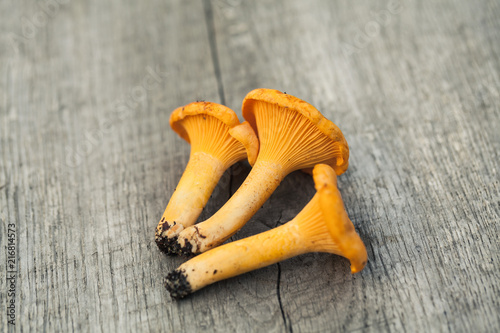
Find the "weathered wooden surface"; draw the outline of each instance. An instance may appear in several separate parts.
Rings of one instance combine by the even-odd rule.
[[[273,332],[356,331],[418,331],[491,332],[500,330],[500,248],[499,244],[500,200],[500,6],[498,1],[373,1],[361,3],[344,1],[271,1],[245,2],[238,0],[188,1],[69,1],[41,9],[46,2],[0,1],[0,176],[1,310],[0,330],[25,331],[269,331]],[[342,128],[351,148],[350,169],[338,181],[349,214],[368,249],[369,263],[363,272],[351,277],[347,260],[326,254],[306,255],[205,288],[186,300],[173,302],[161,285],[164,275],[184,260],[163,256],[154,245],[154,229],[189,157],[189,147],[167,126],[170,111],[197,98],[225,103],[238,112],[245,93],[257,87],[276,88],[311,102]],[[290,220],[315,193],[310,176],[297,172],[289,176],[259,212],[234,238],[239,238],[263,231]],[[7,264],[8,224],[16,225],[16,325],[7,325]],[[225,174],[200,219],[206,219],[222,205],[250,170],[243,162]]]

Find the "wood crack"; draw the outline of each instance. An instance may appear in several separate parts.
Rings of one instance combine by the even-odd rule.
[[[203,3],[204,8],[206,25],[208,34],[209,45],[211,54],[212,61],[217,82],[218,93],[220,99],[220,103],[224,105],[226,104],[224,91],[221,73],[216,41],[215,28],[213,13],[213,9],[210,0],[204,0]]]
[[[232,165],[229,169],[229,181],[228,190],[229,194],[228,199],[230,199],[231,198],[233,194],[232,192],[233,178],[233,174]]]
[[[280,263],[277,263],[278,272],[277,281],[277,293],[278,301],[282,318],[284,323],[285,329],[287,328],[287,320],[283,307],[280,290],[281,271],[281,267]]]
[[[282,302],[280,289],[281,275],[281,265],[278,261],[277,265],[278,273],[277,277],[277,281],[276,292],[280,309],[281,314],[285,328],[286,332],[293,332],[291,325],[291,323],[288,323],[287,317],[286,317]],[[281,211],[278,219],[274,227],[275,228],[281,223],[282,215],[283,215],[283,211]]]

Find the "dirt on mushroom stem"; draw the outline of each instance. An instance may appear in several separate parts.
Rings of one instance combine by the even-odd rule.
[[[191,287],[183,270],[175,270],[167,275],[164,281],[164,286],[169,292],[172,298],[177,299],[181,299],[193,292]]]

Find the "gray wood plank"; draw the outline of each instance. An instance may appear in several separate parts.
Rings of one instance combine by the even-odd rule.
[[[22,17],[32,18],[44,12],[34,3],[2,4],[2,42],[1,166],[2,248],[6,242],[6,222],[15,221],[17,233],[17,269],[16,330],[57,331],[83,330],[88,331],[192,331],[206,328],[221,331],[259,326],[271,330],[277,325],[272,318],[278,312],[268,311],[261,316],[262,307],[254,298],[240,305],[236,294],[219,286],[182,303],[173,303],[163,287],[163,277],[185,259],[168,258],[158,251],[154,243],[154,229],[178,181],[189,156],[189,147],[168,126],[168,117],[174,108],[197,99],[220,101],[211,57],[203,3],[197,2],[102,3],[96,1],[91,3],[71,2],[54,9],[54,14],[14,49],[11,44],[12,33],[23,36]],[[202,217],[212,214],[229,196],[229,172],[223,179]],[[1,278],[2,309],[6,308],[6,282]],[[251,295],[271,299],[270,305],[278,302],[264,290]],[[7,327],[6,315],[2,315],[0,331]],[[9,7],[16,7],[11,17],[6,14]],[[2,264],[7,260],[2,249]]]
[[[500,329],[499,251],[500,191],[498,168],[500,145],[500,7],[497,1],[461,2],[374,1],[361,4],[344,1],[275,1],[205,0],[201,1],[85,2],[68,1],[53,8],[30,2],[0,2],[0,242],[0,308],[7,309],[7,263],[8,223],[16,224],[16,326],[8,326],[5,310],[0,321],[0,331],[239,331],[299,332],[362,331],[495,331]],[[349,214],[368,249],[369,263],[363,272],[351,277],[347,260],[326,254],[308,254],[210,286],[185,300],[174,303],[162,287],[163,276],[186,259],[163,256],[154,245],[154,229],[189,157],[189,146],[169,129],[168,118],[172,109],[197,99],[225,102],[238,113],[244,94],[257,87],[277,88],[311,102],[342,129],[351,147],[350,169],[338,181]],[[315,193],[310,176],[297,172],[286,178],[268,202],[232,240],[270,229],[293,218]],[[240,185],[251,167],[241,162],[225,174],[199,220],[210,217]],[[359,31],[368,27],[371,37],[359,38]]]
[[[234,1],[229,8],[216,6],[218,48],[224,90],[228,106],[237,108],[245,94],[256,87],[275,88],[303,98],[319,108],[343,130],[351,148],[350,169],[339,180],[347,209],[368,248],[370,260],[367,267],[360,275],[350,276],[347,260],[326,255],[314,254],[292,259],[277,265],[273,273],[278,277],[283,317],[288,331],[495,331],[500,327],[498,282],[500,277],[498,228],[500,212],[498,167],[500,142],[499,119],[499,75],[500,27],[498,2],[419,2],[413,1],[356,3],[321,1],[297,1],[254,3]],[[269,228],[275,225],[276,218],[268,218],[278,209],[282,217],[280,224],[292,218],[312,194],[312,183],[299,174],[290,176],[251,223],[265,223]],[[257,231],[248,224],[245,235]]]

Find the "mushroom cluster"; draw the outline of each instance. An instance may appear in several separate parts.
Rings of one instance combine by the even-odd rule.
[[[184,263],[165,278],[165,286],[173,298],[181,298],[209,284],[278,262],[294,256],[309,252],[328,252],[343,256],[350,260],[352,274],[361,271],[367,262],[366,249],[346,213],[340,193],[337,188],[337,176],[345,172],[348,166],[349,149],[341,130],[311,105],[300,99],[271,89],[256,89],[247,94],[243,102],[242,113],[246,121],[240,124],[237,117],[233,111],[219,104],[204,102],[192,103],[174,111],[170,119],[171,126],[182,138],[191,143],[191,156],[185,171],[156,229],[156,241],[159,248],[169,254],[201,254]],[[312,171],[317,193],[298,215],[291,221],[279,227],[251,237],[219,246],[246,224],[271,195],[285,177],[295,170]],[[251,171],[241,186],[219,211],[207,220],[195,225],[196,221],[222,174],[229,166],[245,158],[253,165]]]

